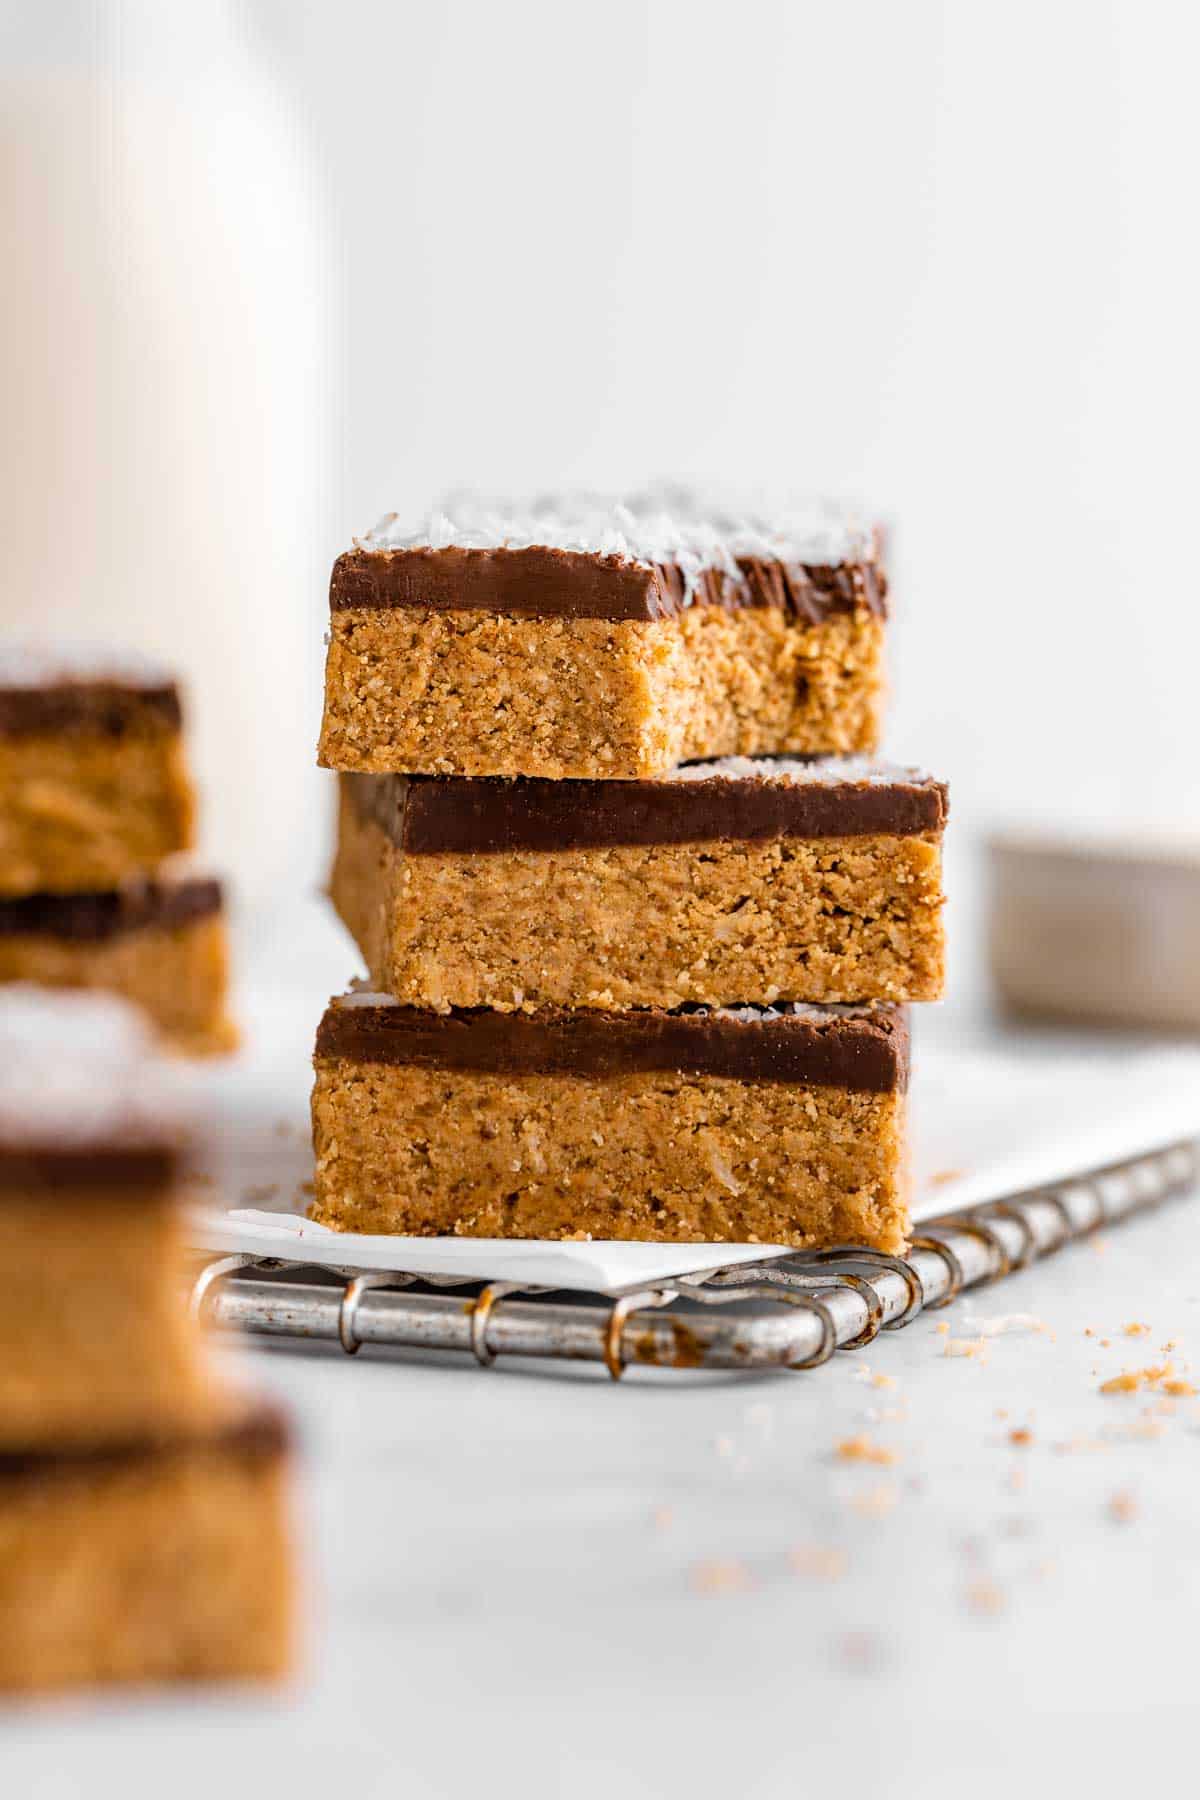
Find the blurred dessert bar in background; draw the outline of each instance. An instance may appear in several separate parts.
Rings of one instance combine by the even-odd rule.
[[[199,1328],[182,1305],[187,1265],[177,1179],[184,1135],[179,1099],[138,1014],[110,996],[56,993],[14,985],[0,990],[0,1445],[54,1445],[175,1433],[212,1420],[220,1404]]]
[[[330,893],[378,988],[414,1006],[520,1008],[551,1004],[609,1009],[739,1004],[749,994],[763,1003],[939,999],[945,977],[940,848],[948,807],[946,787],[920,772],[837,758],[810,761],[758,758],[687,766],[660,780],[639,782],[516,780],[342,775],[338,843]]]
[[[312,1218],[345,1231],[494,1237],[763,1242],[803,1246],[851,1241],[893,1252],[903,1248],[908,1228],[904,1127],[909,1035],[902,1007],[740,1009],[612,1012],[548,1008],[533,1013],[478,1010],[437,1014],[363,992],[333,1001],[318,1030],[313,1108],[317,1175]]]
[[[178,687],[168,674],[130,656],[97,651],[25,648],[0,654],[0,980],[108,989],[140,1005],[172,1048],[196,1055],[226,1051],[237,1042],[227,1011],[228,957],[221,887],[186,870],[180,858],[194,843],[195,804],[183,741],[183,713]]]
[[[83,1683],[283,1675],[292,1656],[291,1545],[284,1493],[288,1436],[283,1420],[222,1380],[186,1294],[188,1269],[178,1176],[188,1146],[178,1071],[164,1064],[139,1013],[114,998],[12,986],[0,993],[0,1688],[25,1691]]]
[[[0,1449],[0,1691],[31,1691],[84,1684],[188,1680],[279,1679],[290,1666],[293,1634],[293,1579],[286,1524],[290,1434],[282,1416],[261,1404],[229,1403],[225,1416],[205,1429],[150,1440],[38,1449]]]
[[[887,586],[875,532],[841,509],[817,505],[768,517],[727,510],[669,491],[614,505],[565,496],[517,513],[465,499],[415,533],[404,533],[391,516],[337,560],[333,570],[321,763],[341,771],[600,779],[658,778],[685,760],[760,753],[872,753],[879,744],[883,690],[882,658]]]
[[[102,653],[10,650],[0,653],[0,896],[19,896],[41,891],[65,893],[111,889],[193,846],[195,806],[182,737],[182,710],[178,688],[168,674],[128,658],[108,658]]]
[[[140,1006],[171,1047],[186,1053],[205,1054],[232,1049],[238,1037],[227,1013],[228,951],[221,885],[214,880],[164,873],[160,879],[138,879],[117,890],[99,893],[37,893],[18,899],[0,899],[0,982],[40,983],[51,987],[104,989]]]

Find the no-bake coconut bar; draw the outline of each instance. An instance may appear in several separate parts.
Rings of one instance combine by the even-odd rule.
[[[285,1495],[289,1435],[279,1414],[261,1407],[227,1417],[204,1432],[86,1449],[0,1446],[0,1691],[30,1691],[114,1682],[279,1678],[291,1661],[293,1635],[291,1557]]]
[[[545,1008],[533,1013],[474,1010],[441,1014],[400,1005],[386,996],[352,994],[331,1003],[317,1033],[313,1106],[316,1177],[313,1219],[347,1232],[498,1237],[758,1242],[808,1246],[848,1241],[898,1252],[909,1230],[903,1129],[909,1041],[903,1009],[891,1007],[592,1012]]]
[[[0,895],[17,896],[39,891],[66,892],[106,890],[157,867],[164,858],[192,847],[194,827],[194,800],[183,748],[180,697],[174,681],[161,671],[135,661],[115,662],[101,653],[10,650],[0,655]]]
[[[685,760],[760,753],[872,753],[879,740],[886,585],[875,533],[835,508],[729,511],[676,493],[622,504],[557,499],[503,515],[469,500],[408,534],[390,517],[337,560],[333,571],[321,763],[341,771],[601,779],[658,777]]]
[[[155,880],[137,880],[118,890],[99,893],[41,893],[0,900],[0,982],[33,982],[54,988],[104,989],[139,1005],[171,1048],[192,1054],[218,1053],[234,1048],[238,1036],[227,1014],[228,954],[221,885],[212,879],[172,875]]]
[[[531,1008],[545,1004],[613,1009],[776,1002],[924,1001],[941,997],[944,968],[940,845],[947,812],[946,787],[919,772],[841,760],[731,759],[679,769],[669,779],[634,783],[343,775],[332,897],[378,988],[415,1007]]]
[[[183,1305],[187,1262],[176,1185],[180,1135],[178,1106],[152,1054],[142,1020],[117,1000],[12,987],[0,993],[0,1445],[78,1444],[168,1434],[208,1423],[220,1403],[199,1330]]]

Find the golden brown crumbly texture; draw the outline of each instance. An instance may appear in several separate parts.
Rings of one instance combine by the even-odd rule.
[[[559,1239],[579,1236],[646,1241],[755,1241],[810,1246],[852,1241],[895,1252],[903,1248],[908,1228],[903,1095],[662,1072],[592,1080],[565,1075],[507,1075],[354,1062],[319,1058],[313,1104],[317,1191],[310,1216],[329,1227],[357,1232]]]
[[[91,1442],[173,1434],[208,1424],[222,1402],[206,1360],[201,1332],[184,1307],[186,1260],[180,1218],[169,1191],[153,1195],[92,1187],[82,1190],[0,1192],[0,1447]]]
[[[293,1640],[292,1571],[285,1507],[286,1456],[215,1441],[109,1461],[52,1464],[39,1472],[0,1480],[0,1690],[30,1691],[113,1682],[282,1678],[290,1666]]]
[[[97,732],[0,736],[0,896],[17,896],[35,892],[106,891],[157,868],[166,857],[193,847],[194,799],[180,733],[149,721],[116,737]]]
[[[651,778],[689,759],[776,752],[870,753],[877,748],[881,727],[883,622],[866,608],[809,624],[776,608],[695,605],[670,618],[650,621],[512,617],[477,611],[431,613],[409,608],[339,610],[332,614],[320,759],[327,768],[360,771],[564,778]]]
[[[224,921],[210,916],[173,928],[150,926],[129,931],[101,941],[78,940],[41,933],[0,933],[0,981],[31,982],[50,987],[93,988],[114,992],[142,1007],[170,1048],[189,1055],[221,1054],[237,1047],[237,1031],[227,1013],[228,949]]]
[[[608,1009],[709,1004],[934,1000],[941,997],[944,973],[940,835],[712,842],[462,855],[405,855],[343,792],[330,896],[356,940],[376,986],[409,1004],[441,1010],[481,1005],[506,1010],[550,1003]]]

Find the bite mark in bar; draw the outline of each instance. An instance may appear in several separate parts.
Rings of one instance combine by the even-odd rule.
[[[320,760],[325,767],[349,771],[612,780],[652,778],[689,759],[735,754],[872,752],[879,739],[887,585],[875,537],[839,514],[819,514],[801,524],[746,516],[720,522],[677,497],[678,517],[562,505],[504,522],[485,512],[460,530],[443,520],[408,538],[378,530],[336,561],[330,584],[330,633]]]

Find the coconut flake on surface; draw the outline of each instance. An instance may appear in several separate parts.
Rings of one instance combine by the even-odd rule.
[[[25,1149],[87,1148],[134,1142],[159,1144],[173,1140],[182,1122],[181,1097],[138,1011],[114,996],[87,992],[48,990],[17,983],[0,990],[0,1144]]]
[[[541,547],[588,555],[613,557],[639,566],[672,565],[682,569],[689,598],[703,572],[717,569],[733,581],[741,581],[737,558],[759,558],[792,566],[832,566],[875,559],[874,533],[861,511],[828,500],[791,498],[775,503],[764,497],[748,499],[706,495],[665,485],[623,498],[586,493],[541,496],[522,504],[470,494],[449,495],[420,526],[408,527],[392,512],[355,543],[358,549],[380,552],[409,549],[522,549]]]
[[[854,783],[878,786],[928,784],[934,779],[927,772],[915,768],[876,762],[858,756],[826,757],[809,760],[778,756],[731,756],[711,761],[681,765],[664,779],[685,781],[762,779],[798,784],[841,785]]]
[[[0,649],[0,690],[39,689],[63,685],[107,683],[131,687],[157,688],[172,684],[174,679],[171,670],[138,652],[96,644],[30,644],[8,644]]]

